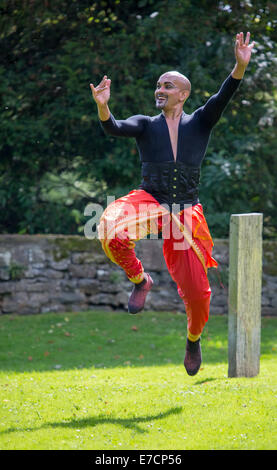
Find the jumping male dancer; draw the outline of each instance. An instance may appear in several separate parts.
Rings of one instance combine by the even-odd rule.
[[[191,84],[185,76],[175,71],[166,72],[159,78],[155,92],[156,107],[161,110],[160,114],[153,117],[137,115],[124,120],[116,120],[109,110],[108,103],[110,96],[111,80],[104,76],[97,88],[90,84],[93,97],[97,105],[101,125],[106,133],[113,136],[134,137],[139,151],[142,168],[142,182],[139,188],[110,204],[102,215],[98,229],[103,249],[110,260],[122,267],[128,278],[134,285],[128,304],[129,313],[137,313],[143,309],[146,297],[154,283],[149,274],[144,272],[142,264],[135,254],[135,242],[148,234],[163,231],[163,253],[169,273],[177,285],[178,293],[184,302],[188,321],[188,331],[184,364],[188,375],[195,375],[199,370],[202,359],[200,337],[209,316],[210,298],[211,292],[207,276],[207,268],[217,266],[217,262],[212,258],[213,243],[198,196],[198,188],[201,164],[205,154],[211,132],[241,81],[250,59],[254,43],[249,44],[250,36],[248,31],[245,40],[242,32],[236,35],[235,52],[236,63],[231,73],[223,83],[219,91],[192,114],[185,114],[183,107],[190,94]],[[164,227],[169,228],[164,238]],[[180,250],[180,238],[183,244]]]

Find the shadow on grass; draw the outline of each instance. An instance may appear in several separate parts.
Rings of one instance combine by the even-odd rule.
[[[130,429],[142,434],[144,433],[148,433],[148,430],[138,425],[141,424],[164,419],[171,415],[181,414],[182,410],[182,407],[175,407],[163,412],[155,415],[151,415],[132,418],[123,418],[107,417],[106,415],[102,415],[78,419],[73,419],[66,421],[45,423],[41,426],[21,428],[10,428],[0,432],[0,435],[16,432],[37,431],[49,428],[68,428],[79,429],[89,427],[94,427],[98,425],[112,424],[118,426],[120,426],[126,429]]]
[[[208,382],[217,381],[219,380],[219,377],[208,377],[210,378],[206,378],[202,380],[200,380],[195,382],[194,385],[200,385],[204,384]]]

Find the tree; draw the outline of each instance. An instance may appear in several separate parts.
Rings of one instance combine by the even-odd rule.
[[[276,5],[266,0],[257,0],[253,6],[249,1],[236,2],[192,1],[134,1],[44,0],[6,0],[1,2],[0,73],[1,106],[0,151],[0,190],[1,212],[0,225],[2,232],[52,233],[76,233],[84,223],[83,209],[90,200],[105,204],[105,194],[118,196],[137,186],[140,180],[140,167],[134,140],[106,138],[99,125],[95,106],[90,96],[89,83],[99,81],[106,72],[112,79],[111,110],[120,119],[137,113],[158,114],[154,107],[153,92],[157,77],[164,71],[174,68],[188,75],[192,83],[192,93],[186,105],[186,112],[191,112],[215,92],[234,65],[233,42],[236,32],[249,30],[257,45],[255,54],[241,86],[214,131],[202,169],[201,198],[214,236],[228,236],[229,213],[241,211],[262,211],[265,215],[266,234],[272,236],[277,225],[276,206],[276,136],[274,130],[276,122],[276,87],[274,71],[276,64],[275,28]]]

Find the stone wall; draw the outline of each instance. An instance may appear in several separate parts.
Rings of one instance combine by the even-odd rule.
[[[44,235],[0,235],[0,314],[32,314],[48,312],[76,311],[91,309],[112,309],[127,310],[128,299],[132,286],[122,271],[107,259],[98,240],[89,240],[80,236]],[[177,293],[175,284],[168,274],[162,254],[162,240],[143,240],[137,243],[136,252],[144,264],[145,268],[153,277],[155,284],[147,299],[145,309],[184,311],[184,306]],[[228,240],[215,240],[214,256],[219,263],[219,269],[209,269],[209,277],[212,289],[211,314],[228,314]],[[263,241],[263,282],[262,315],[277,315],[277,242]]]

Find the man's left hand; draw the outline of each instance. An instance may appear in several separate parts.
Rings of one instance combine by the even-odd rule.
[[[254,47],[255,43],[254,41],[250,44],[249,45],[250,37],[250,32],[247,32],[245,42],[244,39],[244,34],[245,33],[241,32],[236,35],[235,53],[237,64],[242,67],[246,68],[250,60],[253,47]]]

